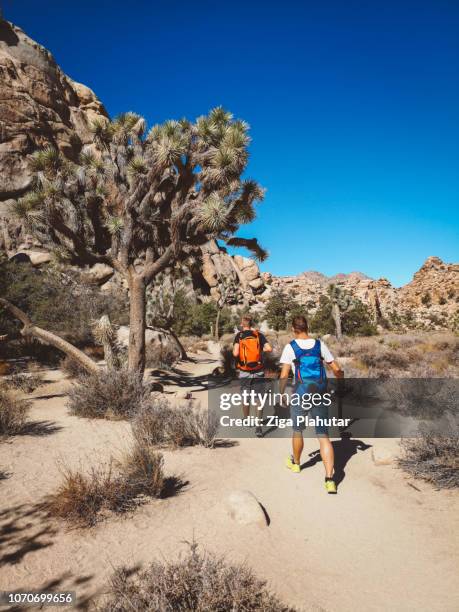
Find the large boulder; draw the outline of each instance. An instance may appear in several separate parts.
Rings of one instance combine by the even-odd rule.
[[[32,175],[28,163],[30,156],[35,150],[47,146],[57,147],[66,157],[75,161],[83,144],[91,142],[90,122],[97,118],[107,119],[107,114],[102,104],[88,87],[74,82],[62,72],[50,52],[27,36],[21,29],[0,18],[0,174],[2,178],[0,185],[0,201],[17,197],[31,186]]]

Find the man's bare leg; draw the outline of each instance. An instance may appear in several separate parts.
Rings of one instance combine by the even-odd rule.
[[[319,437],[320,450],[320,454],[324,465],[326,476],[328,478],[332,478],[334,470],[334,450],[329,438],[327,437]]]
[[[301,457],[302,452],[304,447],[304,443],[303,436],[302,432],[293,432],[292,441],[293,459],[296,464],[300,465]]]

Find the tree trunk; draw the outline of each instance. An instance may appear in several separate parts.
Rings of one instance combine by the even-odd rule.
[[[334,320],[337,338],[340,342],[342,339],[341,315],[338,303],[334,302],[332,305],[332,316]]]
[[[18,320],[24,325],[21,333],[24,337],[31,336],[36,338],[45,343],[54,347],[63,352],[78,363],[87,371],[93,373],[101,371],[96,363],[83,352],[65,340],[55,334],[34,325],[26,313],[5,299],[0,298],[0,304],[5,308]]]
[[[218,308],[216,317],[215,328],[215,338],[218,342],[219,338],[219,326],[221,310],[222,309]]]
[[[183,360],[188,360],[188,357],[185,349],[178,337],[172,329],[171,328],[167,330],[174,339],[175,340],[180,351],[180,358]]]
[[[146,286],[143,277],[132,274],[129,281],[130,319],[129,325],[130,329],[129,337],[128,364],[129,370],[143,374],[145,367],[145,342],[146,320]]]

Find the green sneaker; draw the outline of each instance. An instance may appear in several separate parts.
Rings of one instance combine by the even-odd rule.
[[[325,483],[325,488],[328,494],[337,494],[337,487],[335,482],[333,481],[335,480],[326,480]]]
[[[289,469],[294,473],[300,473],[301,469],[299,464],[294,463],[294,462],[291,456],[288,456],[285,461],[285,466]]]

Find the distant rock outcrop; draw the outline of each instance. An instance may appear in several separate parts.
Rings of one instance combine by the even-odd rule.
[[[277,277],[265,273],[261,276],[267,284],[267,289],[257,298],[262,304],[268,301],[273,290],[289,291],[304,307],[310,315],[316,311],[321,296],[326,294],[330,285],[335,284],[368,306],[375,320],[380,321],[385,319],[389,323],[405,320],[414,326],[437,329],[451,326],[452,319],[457,316],[459,293],[459,264],[444,263],[439,257],[429,257],[419,271],[415,273],[412,281],[400,288],[393,287],[386,278],[375,280],[359,272],[353,272],[349,274],[339,274],[329,277],[317,272],[306,272],[297,276]]]

